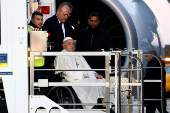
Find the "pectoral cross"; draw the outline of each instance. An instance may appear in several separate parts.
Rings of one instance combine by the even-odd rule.
[[[77,59],[76,62],[77,69],[79,64],[77,63]]]
[[[77,60],[75,56],[74,56],[75,58],[77,69],[78,67],[79,63],[78,65]]]

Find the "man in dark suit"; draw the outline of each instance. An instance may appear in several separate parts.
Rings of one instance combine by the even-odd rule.
[[[103,29],[100,27],[99,26],[100,20],[100,16],[95,12],[94,12],[90,14],[88,20],[88,26],[84,29],[80,31],[79,30],[76,46],[76,51],[103,51],[100,49],[103,49],[108,52],[111,47],[111,42],[110,35],[108,31]],[[94,69],[104,69],[105,67],[105,61],[104,57],[94,56],[95,57],[89,56],[91,57],[85,57],[85,58],[90,66]],[[105,76],[105,72],[103,71],[97,71],[98,74],[103,75],[104,78]]]
[[[62,43],[64,38],[66,37],[70,37],[71,35],[71,27],[68,21],[66,20],[70,17],[73,7],[69,2],[64,2],[62,3],[58,6],[57,13],[51,17],[46,20],[43,26],[43,30],[45,30],[51,35],[48,38],[48,42],[54,42],[54,43],[53,47],[54,46],[51,50],[52,51],[61,51],[62,49]]]
[[[71,28],[70,23],[66,20],[70,17],[73,7],[69,2],[64,2],[60,4],[57,9],[57,13],[51,17],[46,20],[44,24],[42,29],[45,31],[47,31],[49,34],[48,41],[49,45],[54,46],[52,47],[48,47],[47,51],[60,51],[62,50],[62,46],[63,40],[65,37],[71,37]],[[45,68],[52,69],[50,68],[54,68],[54,58],[56,57],[46,57],[45,66]],[[51,74],[54,73],[53,71]]]
[[[145,59],[148,64],[147,63],[147,67],[154,67],[156,68],[148,68],[146,69],[146,73],[144,77],[144,80],[161,80],[161,70],[162,69],[158,68],[155,67],[160,67],[160,64],[158,60],[152,55],[146,55]],[[144,82],[144,99],[161,99],[161,83],[159,82]],[[159,112],[162,113],[161,108],[161,101],[150,101],[146,100],[148,101],[144,101],[144,106],[146,106],[146,113],[155,113],[157,108]],[[150,51],[147,53],[151,53],[155,55],[156,55],[156,52],[154,51]],[[163,75],[164,77],[166,73],[163,67]],[[163,101],[165,101],[165,105],[166,105],[166,99]],[[166,111],[165,109],[165,113],[169,113]],[[165,108],[167,107],[163,107]],[[163,62],[162,63],[163,65]]]

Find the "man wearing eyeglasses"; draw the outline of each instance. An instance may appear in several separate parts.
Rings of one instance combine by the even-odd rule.
[[[70,16],[72,12],[73,6],[68,2],[64,2],[60,4],[57,9],[57,13],[51,17],[46,20],[44,24],[42,29],[44,30],[42,31],[47,31],[49,34],[48,41],[49,45],[47,46],[51,45],[53,47],[48,47],[47,51],[60,51],[64,48],[62,48],[63,39],[66,37],[71,37],[71,27],[69,21],[66,20],[70,17]],[[46,57],[45,68],[51,69],[54,68],[54,64],[53,62],[55,57]]]
[[[60,4],[57,9],[57,13],[51,17],[46,20],[43,26],[43,30],[48,32],[51,35],[48,38],[48,42],[54,42],[54,47],[50,49],[52,50],[50,51],[61,51],[62,49],[62,42],[64,38],[70,36],[71,34],[71,30],[70,23],[66,20],[70,17],[73,7],[69,2],[64,2]]]

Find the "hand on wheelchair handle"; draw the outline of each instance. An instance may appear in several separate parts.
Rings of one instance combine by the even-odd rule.
[[[56,68],[54,66],[54,63],[52,63],[51,66],[52,68]]]
[[[84,80],[86,78],[89,78],[89,76],[84,76]]]

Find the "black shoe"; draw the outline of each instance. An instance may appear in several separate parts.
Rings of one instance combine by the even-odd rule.
[[[91,108],[93,109],[98,109],[96,105]]]
[[[111,109],[110,109],[110,113],[116,113]]]
[[[96,106],[92,107],[92,109],[104,109],[102,105],[94,105]]]

